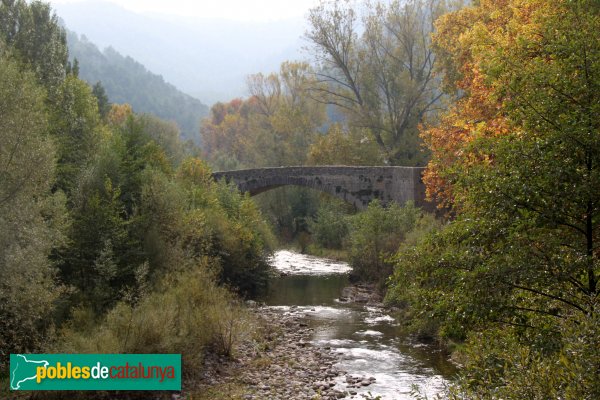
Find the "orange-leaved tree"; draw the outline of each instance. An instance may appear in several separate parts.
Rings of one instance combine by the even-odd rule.
[[[434,44],[439,62],[439,72],[443,73],[445,91],[456,96],[457,100],[441,118],[437,125],[421,126],[421,134],[427,146],[431,151],[431,159],[424,176],[428,196],[437,201],[440,207],[447,207],[460,204],[456,197],[459,196],[453,185],[458,169],[465,168],[474,163],[487,162],[486,158],[476,156],[468,150],[469,142],[478,137],[489,137],[506,134],[511,128],[506,116],[504,105],[507,98],[501,89],[505,83],[500,80],[492,80],[489,75],[490,63],[493,59],[489,54],[501,44],[507,44],[518,39],[521,35],[534,32],[533,14],[543,12],[542,4],[549,8],[549,1],[500,0],[482,0],[479,5],[467,7],[444,15],[436,21],[436,31],[434,35]]]

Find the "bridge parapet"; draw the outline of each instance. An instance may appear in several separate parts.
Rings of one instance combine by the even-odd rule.
[[[242,192],[247,192],[252,196],[277,187],[288,185],[304,186],[328,193],[349,203],[360,209],[366,208],[369,202],[378,198],[382,203],[387,204],[393,201],[403,205],[410,200],[414,201],[416,205],[430,211],[434,209],[434,205],[425,200],[425,187],[422,181],[423,167],[374,166],[295,166],[293,167],[277,167],[250,169],[232,171],[214,172],[213,177],[217,180],[224,179],[228,182],[234,182]]]

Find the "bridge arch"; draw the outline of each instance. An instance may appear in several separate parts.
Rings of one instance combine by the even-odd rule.
[[[252,196],[281,186],[290,185],[307,187],[328,193],[353,205],[358,209],[365,209],[370,201],[378,199],[384,204],[395,202],[403,204],[410,200],[414,201],[417,206],[430,210],[434,209],[433,205],[425,200],[425,187],[421,178],[424,168],[418,167],[406,167],[366,166],[362,167],[340,166],[323,166],[309,167],[298,166],[294,167],[276,167],[214,172],[213,177],[217,180],[224,179],[228,182],[234,182],[241,192],[247,192]]]

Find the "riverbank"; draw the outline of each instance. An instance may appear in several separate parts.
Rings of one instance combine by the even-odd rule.
[[[350,399],[379,398],[387,400],[409,400],[415,387],[422,388],[422,393],[432,397],[440,393],[453,371],[445,356],[437,348],[415,342],[410,336],[402,335],[397,322],[376,296],[373,286],[351,285],[348,274],[352,271],[347,263],[281,250],[274,254],[270,261],[277,271],[269,281],[268,290],[257,300],[263,307],[254,302],[249,304],[254,327],[236,346],[232,360],[216,357],[207,357],[199,370],[204,371],[200,376],[190,377],[189,382],[185,382],[183,397],[202,400],[237,399]]]
[[[273,307],[253,307],[252,310],[259,325],[257,332],[260,338],[249,338],[239,345],[233,359],[213,357],[205,360],[205,374],[188,389],[190,397],[196,399],[239,399],[243,400],[276,399],[322,399],[357,398],[356,388],[370,385],[375,382],[375,378],[367,376],[351,376],[335,367],[340,356],[329,347],[314,346],[310,341],[314,330],[309,327],[307,318],[301,314],[291,312],[287,314]],[[337,386],[334,379],[346,375],[344,391]]]

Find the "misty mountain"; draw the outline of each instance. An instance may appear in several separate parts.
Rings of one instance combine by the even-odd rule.
[[[180,91],[174,86],[166,82],[163,77],[150,72],[141,64],[129,56],[124,56],[111,47],[107,47],[104,51],[100,51],[96,45],[92,43],[84,36],[80,37],[74,32],[67,30],[67,40],[70,57],[78,60],[80,69],[79,76],[92,85],[100,81],[105,88],[109,101],[116,103],[129,103],[135,112],[150,113],[167,120],[175,121],[181,129],[183,137],[198,142],[200,121],[204,117],[208,115],[208,107],[197,99]]]
[[[303,44],[301,37],[304,31],[304,22],[302,18],[270,22],[244,22],[215,19],[194,19],[183,17],[139,14],[129,11],[111,3],[99,1],[82,2],[54,5],[58,14],[65,22],[68,28],[84,35],[101,48],[110,46],[120,53],[132,57],[182,90],[200,99],[207,104],[246,95],[245,82],[246,76],[253,73],[278,71],[281,61],[300,58],[300,50]]]

